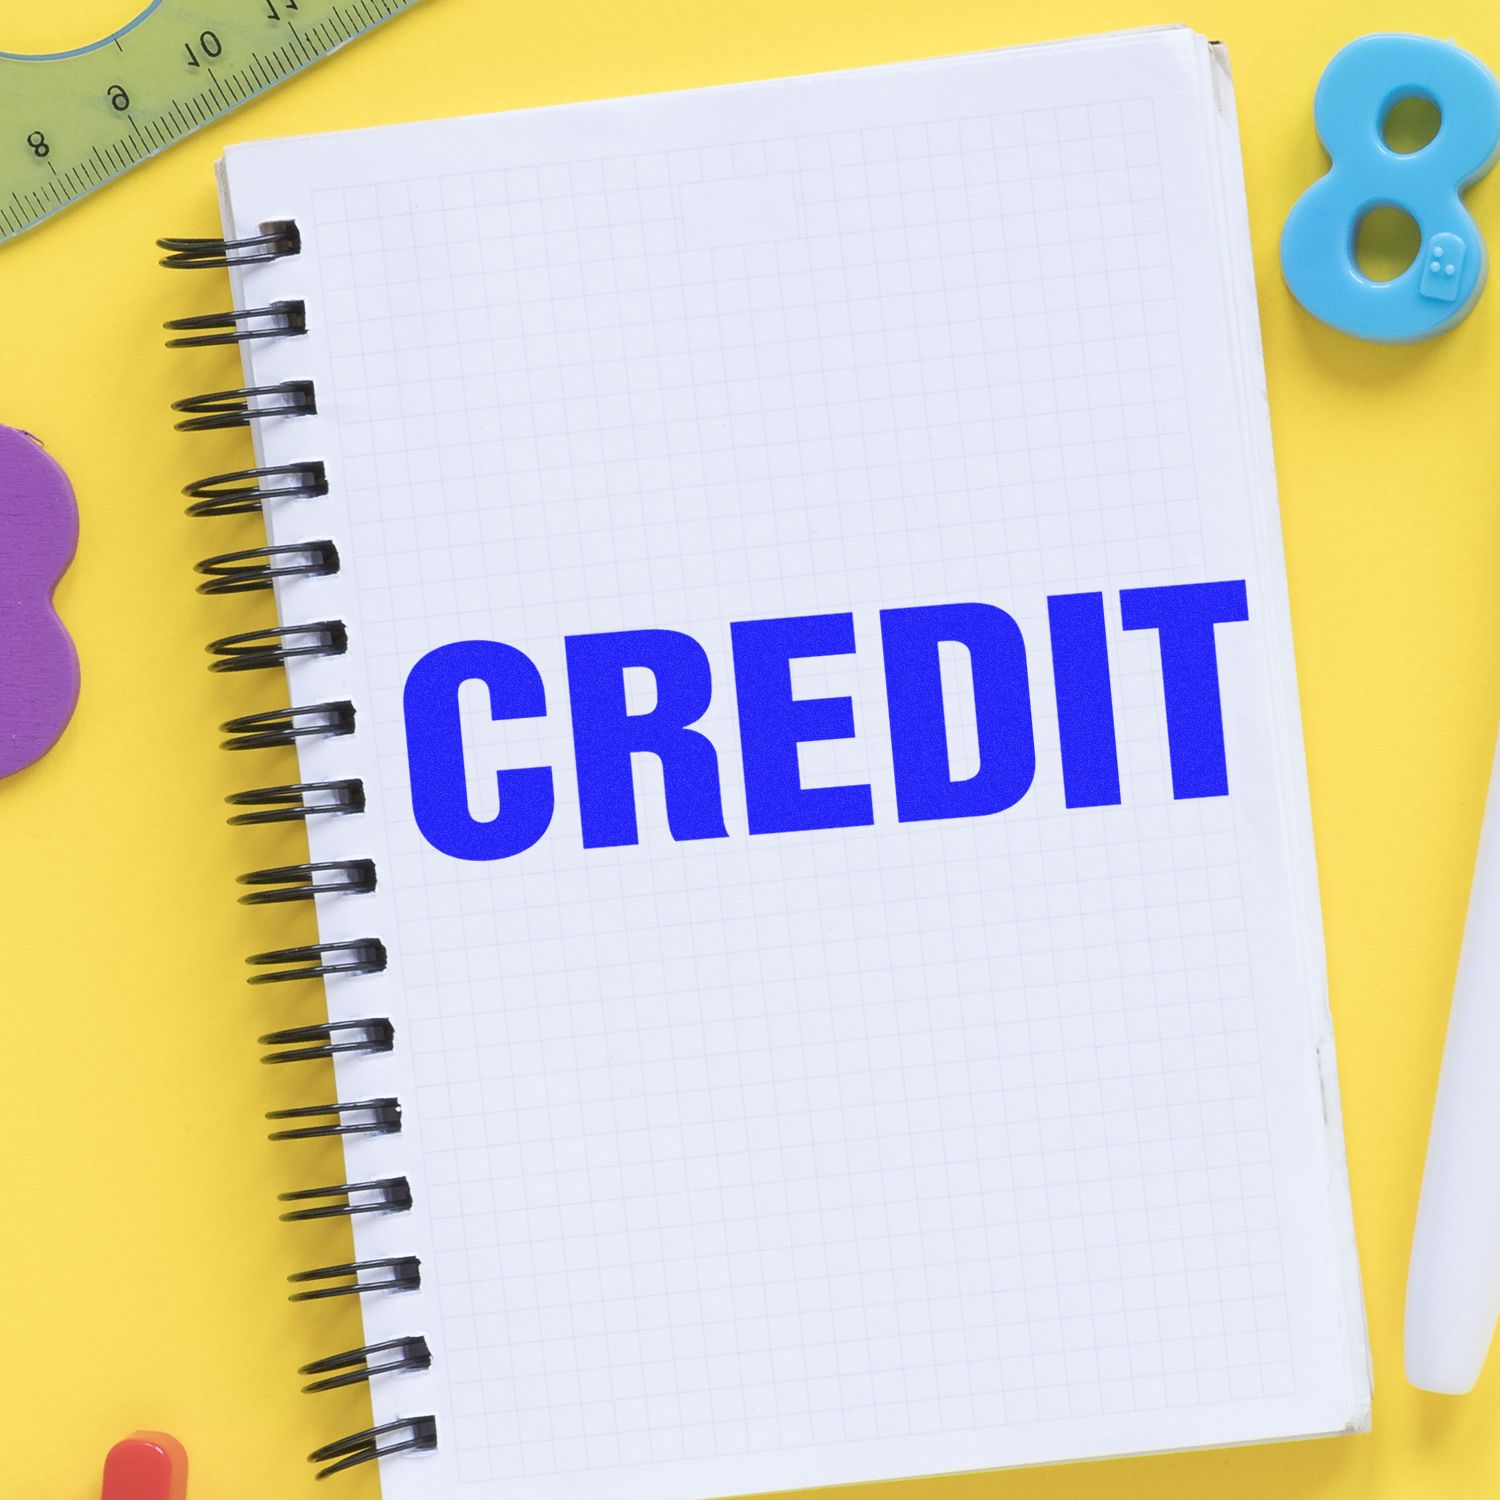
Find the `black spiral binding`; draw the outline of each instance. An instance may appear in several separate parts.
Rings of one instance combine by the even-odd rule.
[[[183,491],[194,503],[187,507],[187,515],[195,517],[227,516],[262,511],[265,500],[291,498],[319,498],[328,492],[325,468],[321,461],[309,461],[303,464],[274,466],[232,472],[210,476],[187,485]],[[287,484],[269,483],[283,478]]]
[[[325,464],[311,460],[212,475],[186,486],[189,516],[207,518],[261,512],[268,503],[315,501],[330,489]],[[217,554],[197,564],[201,594],[224,595],[273,589],[279,578],[333,576],[341,567],[334,542],[316,538],[296,544],[270,545]],[[294,380],[208,392],[173,403],[179,430],[192,432],[244,427],[261,420],[315,415],[318,405],[313,381]],[[349,648],[345,622],[327,619],[227,635],[209,644],[210,671],[234,673],[277,669],[292,659],[341,655]],[[352,778],[254,788],[231,796],[229,823],[248,827],[364,813],[364,783]],[[388,955],[380,938],[367,937],[260,952],[249,957],[249,984],[266,985],[381,973]],[[278,1029],[259,1037],[263,1062],[277,1066],[393,1051],[396,1028],[383,1016]],[[247,904],[269,905],[374,891],[378,877],[373,860],[355,859],[264,868],[240,876]],[[252,712],[222,724],[223,748],[239,752],[355,733],[355,707],[346,700]],[[309,326],[305,303],[288,299],[265,306],[171,320],[169,348],[202,348],[302,336]],[[318,1104],[270,1112],[274,1142],[389,1135],[402,1130],[401,1102],[393,1097]],[[432,1354],[425,1337],[412,1335],[335,1354],[300,1368],[309,1394],[335,1390],[431,1368]],[[284,1221],[303,1222],[409,1212],[413,1202],[409,1181],[398,1176],[300,1189],[280,1195]],[[421,1262],[413,1255],[314,1268],[289,1277],[293,1302],[417,1291],[421,1286]],[[295,222],[278,221],[243,239],[162,239],[163,265],[176,269],[218,269],[267,263],[299,254],[302,240]],[[309,1454],[321,1478],[381,1459],[437,1448],[436,1420],[429,1415],[393,1421],[337,1440]]]
[[[342,621],[320,621],[310,625],[268,628],[224,637],[209,644],[207,651],[221,659],[210,663],[210,670],[219,673],[269,669],[299,657],[323,657],[343,654],[347,649],[347,632]]]
[[[164,325],[170,331],[177,331],[189,335],[166,340],[168,348],[186,348],[230,345],[264,339],[292,336],[306,332],[306,305],[300,301],[284,301],[253,309],[237,309],[222,313],[203,315],[171,320]]]
[[[197,563],[194,570],[205,576],[206,581],[198,585],[198,592],[213,595],[271,590],[278,579],[302,576],[331,576],[339,572],[339,557],[334,543],[325,539],[303,543],[261,547],[214,555]]]

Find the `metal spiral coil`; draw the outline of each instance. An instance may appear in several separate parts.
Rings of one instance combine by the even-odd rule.
[[[232,826],[248,826],[308,820],[315,817],[363,814],[366,804],[363,783],[356,779],[311,783],[297,783],[254,789],[229,795],[225,800],[228,805],[256,809],[231,815],[226,821]]]
[[[177,430],[185,432],[209,431],[248,426],[253,422],[270,418],[315,415],[317,408],[313,383],[305,380],[279,382],[271,385],[239,387],[193,395],[173,402],[172,410],[186,414],[175,424]]]
[[[399,1133],[402,1125],[401,1105],[396,1098],[375,1099],[296,1107],[268,1112],[266,1118],[271,1121],[329,1120],[333,1123],[297,1125],[268,1133],[268,1139],[274,1141],[302,1140],[358,1136],[377,1136]]]
[[[277,1195],[280,1202],[307,1203],[311,1206],[289,1210],[279,1215],[283,1221],[294,1222],[410,1211],[414,1203],[409,1182],[404,1176],[292,1191]]]
[[[311,1462],[325,1465],[316,1476],[321,1479],[360,1465],[407,1452],[430,1451],[437,1447],[436,1423],[432,1417],[420,1417],[387,1423],[350,1436],[316,1450],[308,1456]]]
[[[159,264],[171,269],[217,269],[270,262],[301,253],[301,238],[298,226],[293,221],[271,221],[260,226],[260,235],[236,239],[168,237],[157,240],[157,247],[167,252]]]
[[[274,588],[276,581],[283,578],[331,576],[339,571],[339,555],[332,540],[323,539],[301,543],[259,547],[216,555],[196,563],[195,570],[207,580],[197,586],[199,594],[216,595],[264,591]]]
[[[318,1375],[324,1377],[302,1387],[305,1393],[314,1393],[366,1383],[376,1375],[422,1371],[431,1368],[432,1358],[426,1339],[420,1337],[400,1338],[362,1347],[304,1365],[297,1370],[300,1375]],[[376,1363],[376,1356],[391,1356]]]
[[[387,1018],[367,1018],[345,1022],[329,1022],[283,1029],[262,1035],[257,1039],[259,1044],[272,1049],[262,1056],[261,1062],[270,1066],[322,1060],[344,1054],[370,1055],[391,1052],[394,1047],[394,1028]]]
[[[313,501],[330,492],[325,463],[312,459],[211,474],[184,487],[189,517],[230,517],[264,512],[271,504]],[[341,566],[335,541],[326,538],[225,551],[198,562],[199,593],[215,597],[273,590],[282,579],[332,577]],[[223,636],[208,645],[210,670],[219,674],[273,670],[295,660],[334,657],[348,652],[348,629],[342,620],[326,619],[300,625],[280,625]],[[269,418],[317,415],[317,393],[310,379],[193,394],[173,403],[181,432],[209,432],[247,427]],[[367,806],[363,781],[348,778],[257,787],[227,797],[233,826],[273,825],[362,814]],[[390,1018],[378,1016],[281,1028],[261,1035],[262,1063],[275,1066],[391,1053],[397,1036]],[[300,298],[173,319],[165,324],[171,348],[231,347],[307,334],[309,313]],[[378,974],[388,966],[384,942],[366,937],[277,949],[250,955],[248,983],[261,986]],[[274,905],[375,891],[377,868],[370,859],[340,859],[267,867],[239,876],[245,905]],[[355,733],[355,707],[346,699],[246,713],[222,723],[223,749],[238,751],[276,748]],[[394,1096],[306,1105],[271,1111],[269,1140],[285,1142],[388,1136],[402,1131],[402,1107]],[[303,1223],[410,1212],[414,1203],[411,1184],[397,1174],[280,1193],[283,1220]],[[327,1392],[430,1369],[434,1358],[425,1337],[415,1334],[345,1351],[300,1367],[307,1393]],[[261,224],[259,234],[237,239],[162,238],[163,265],[177,270],[257,266],[301,253],[301,232],[291,220]],[[318,1267],[289,1276],[294,1302],[420,1290],[422,1269],[416,1256],[399,1256]],[[322,1478],[396,1455],[433,1450],[437,1445],[436,1419],[429,1415],[388,1422],[336,1440],[308,1455]]]
[[[286,1280],[303,1288],[288,1294],[291,1302],[302,1302],[389,1292],[406,1292],[419,1290],[421,1286],[420,1260],[412,1255],[354,1262],[318,1268],[290,1275]],[[334,1285],[307,1285],[331,1281]]]
[[[279,301],[260,308],[241,309],[169,320],[162,325],[168,331],[185,333],[189,336],[172,338],[165,341],[168,348],[192,348],[218,346],[300,335],[307,331],[305,303],[299,301]]]
[[[186,514],[198,519],[262,512],[267,500],[319,498],[329,493],[325,467],[321,461],[307,461],[302,463],[261,467],[207,476],[184,487],[182,493],[194,502],[186,508]],[[283,478],[291,482],[284,485],[272,485],[265,481]]]
[[[263,888],[251,891],[237,898],[244,905],[266,905],[309,900],[321,895],[348,894],[368,894],[376,888],[376,872],[374,862],[367,859],[307,863],[256,870],[237,877],[238,883]]]
[[[305,706],[295,706],[240,716],[222,723],[219,727],[229,738],[221,742],[221,749],[241,751],[291,745],[302,739],[346,736],[354,733],[355,713],[353,704],[345,700]]]
[[[304,625],[274,627],[223,637],[210,643],[205,650],[219,659],[208,664],[211,671],[222,673],[271,669],[295,658],[329,657],[343,654],[348,649],[347,629],[342,621],[320,621]],[[305,644],[292,644],[301,639]]]
[[[273,971],[249,976],[247,983],[257,985],[319,979],[337,975],[356,976],[381,972],[387,967],[387,954],[383,943],[374,937],[329,943],[307,945],[255,954],[246,959],[247,964],[258,966],[274,966]],[[327,961],[336,954],[348,954],[347,958],[332,962]]]

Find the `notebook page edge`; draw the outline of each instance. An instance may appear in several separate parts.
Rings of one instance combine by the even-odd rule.
[[[1278,707],[1284,728],[1280,735],[1284,825],[1289,834],[1295,825],[1301,832],[1289,854],[1305,893],[1299,904],[1308,971],[1315,976],[1321,1004],[1309,1020],[1324,1106],[1330,1224],[1338,1257],[1348,1360],[1349,1420],[1339,1431],[1362,1432],[1370,1429],[1373,1388],[1373,1363],[1353,1212],[1324,934],[1296,657],[1291,637],[1291,617],[1272,430],[1242,152],[1230,51],[1223,41],[1204,42],[1220,169],[1216,177],[1225,221],[1225,242],[1230,251],[1228,304],[1236,313],[1246,427],[1259,458],[1259,483],[1273,498],[1260,533],[1262,550],[1271,559],[1280,583],[1277,616],[1285,624],[1288,664]]]
[[[945,53],[919,58],[699,85],[687,88],[556,102],[431,119],[395,122],[331,131],[227,143],[221,161],[243,171],[242,162],[261,153],[337,150],[354,139],[377,138],[393,142],[396,136],[475,126],[501,118],[561,116],[611,110],[622,102],[647,103],[653,100],[729,94],[787,83],[813,82],[876,71],[924,72],[970,63],[1002,53],[1007,57],[1070,50],[1083,54],[1110,48],[1160,42],[1162,38],[1195,34],[1188,25],[1173,22],[1139,26],[960,53]]]

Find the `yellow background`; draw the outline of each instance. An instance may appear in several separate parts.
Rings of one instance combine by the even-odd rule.
[[[189,567],[203,553],[254,543],[253,524],[184,520],[179,486],[250,455],[239,435],[195,441],[173,434],[166,406],[176,395],[235,383],[224,352],[166,352],[157,329],[163,318],[224,303],[222,282],[157,269],[154,236],[216,232],[212,163],[228,141],[867,64],[1156,22],[1180,20],[1229,43],[1236,73],[1278,457],[1351,1168],[1378,1383],[1372,1436],[888,1486],[891,1500],[1142,1500],[1162,1494],[1376,1500],[1494,1495],[1500,1487],[1500,1360],[1469,1399],[1427,1397],[1403,1383],[1400,1329],[1405,1266],[1429,1111],[1500,697],[1500,289],[1454,332],[1418,348],[1370,349],[1322,329],[1295,308],[1277,273],[1276,235],[1293,198],[1323,167],[1310,115],[1317,74],[1344,40],[1381,28],[1451,35],[1500,68],[1500,11],[1488,0],[1400,5],[1359,0],[1054,0],[428,0],[415,11],[0,251],[0,420],[41,435],[76,482],[83,544],[58,600],[83,655],[84,693],[72,728],[52,755],[0,787],[0,1488],[5,1500],[94,1500],[107,1445],[136,1426],[162,1426],[187,1442],[194,1468],[189,1500],[374,1499],[370,1476],[314,1487],[304,1453],[364,1419],[359,1397],[297,1395],[296,1365],[359,1342],[352,1307],[288,1305],[284,1274],[340,1257],[337,1232],[278,1224],[272,1195],[337,1169],[316,1147],[267,1144],[260,1113],[312,1097],[304,1070],[260,1067],[254,1036],[317,1005],[246,988],[240,958],[288,933],[285,920],[234,904],[233,875],[296,853],[296,839],[224,826],[221,797],[248,781],[244,761],[214,751],[216,721],[275,699],[265,682],[206,673],[204,641],[267,620],[265,606],[196,597]],[[0,49],[33,50],[87,41],[130,18],[132,0],[70,0],[66,6],[0,8]],[[1492,239],[1500,238],[1500,171],[1469,200]],[[291,762],[260,756],[248,784],[294,778]]]

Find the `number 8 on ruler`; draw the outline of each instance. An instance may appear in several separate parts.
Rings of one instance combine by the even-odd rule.
[[[1500,149],[1500,87],[1483,63],[1456,45],[1420,36],[1381,34],[1355,39],[1336,54],[1319,80],[1314,103],[1315,127],[1332,161],[1328,173],[1303,193],[1286,220],[1281,242],[1282,272],[1294,296],[1315,317],[1345,332],[1376,342],[1413,342],[1447,330],[1466,315],[1483,289],[1487,267],[1485,242],[1459,194],[1491,168]],[[1389,205],[1406,211],[1420,228],[1421,250],[1411,266],[1389,282],[1372,281],[1357,265],[1355,246],[1360,223],[1373,210]],[[1405,155],[1392,149],[1382,136],[1386,120],[1394,105],[1412,97],[1430,100],[1441,114],[1438,132],[1427,145]]]

